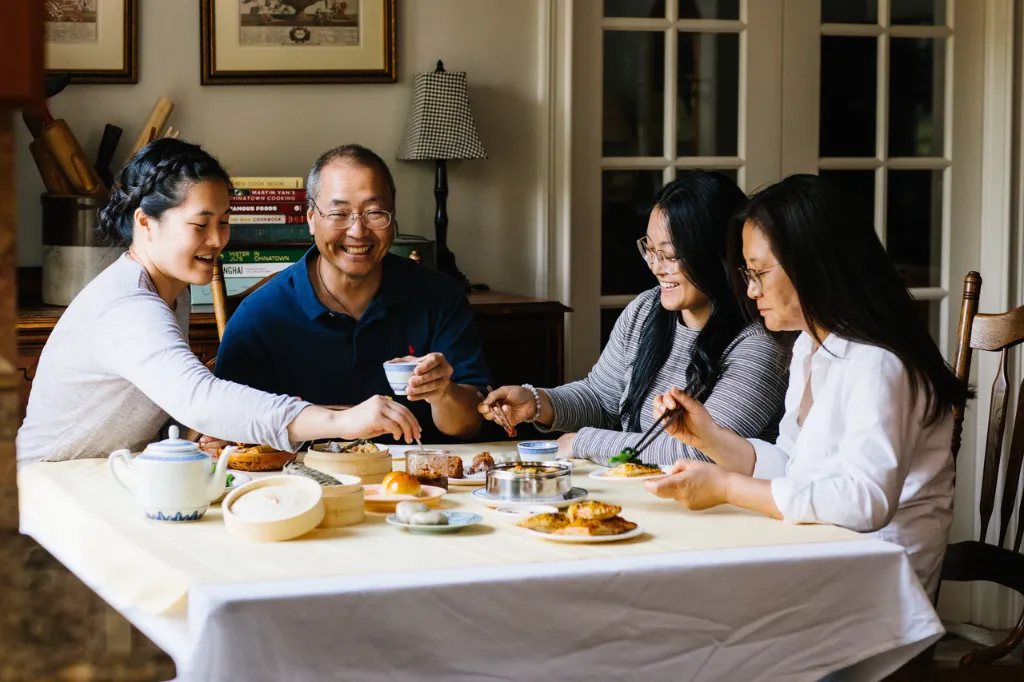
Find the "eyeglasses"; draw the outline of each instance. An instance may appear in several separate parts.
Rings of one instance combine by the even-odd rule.
[[[668,274],[678,274],[681,268],[681,263],[682,259],[678,257],[667,256],[663,251],[650,249],[646,236],[637,240],[636,244],[641,255],[650,268],[656,262]]]
[[[754,270],[743,267],[738,268],[748,288],[753,284],[756,292],[763,293],[763,275],[781,266],[781,264],[777,264],[761,270]]]
[[[375,209],[361,213],[343,209],[324,214],[314,202],[310,202],[311,207],[326,221],[328,228],[339,230],[344,230],[354,225],[357,219],[361,219],[365,227],[375,230],[384,230],[392,224],[392,215],[389,211]]]

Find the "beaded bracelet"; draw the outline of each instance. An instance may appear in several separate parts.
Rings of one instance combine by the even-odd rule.
[[[539,417],[541,409],[541,401],[537,389],[533,385],[526,383],[528,384],[522,384],[522,387],[528,389],[532,394],[534,398],[536,407],[535,414],[532,418],[525,421],[530,422],[535,422]]]

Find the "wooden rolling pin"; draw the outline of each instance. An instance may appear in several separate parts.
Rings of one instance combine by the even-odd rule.
[[[71,184],[45,139],[39,138],[30,143],[29,149],[41,176],[47,191],[52,194],[76,194],[75,189]]]
[[[174,107],[174,103],[166,97],[160,97],[154,106],[129,154],[129,158],[134,157],[145,145],[154,140],[161,137],[160,132],[164,127]]]
[[[54,120],[45,105],[40,105],[37,109],[24,111],[23,117],[27,126],[35,139],[30,145],[30,151],[49,192],[59,194],[95,194],[104,192],[104,188],[98,175],[88,162],[84,152],[65,122],[61,119]]]
[[[63,119],[56,119],[47,124],[42,133],[42,137],[46,142],[76,192],[84,194],[97,194],[105,191],[102,181],[90,163],[84,151]]]

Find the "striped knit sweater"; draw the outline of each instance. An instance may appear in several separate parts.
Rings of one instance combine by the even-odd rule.
[[[639,295],[621,314],[597,363],[585,379],[546,391],[554,407],[553,431],[578,432],[572,446],[574,454],[604,465],[626,446],[636,446],[641,434],[623,432],[628,428],[628,416],[620,409],[628,391],[633,364],[638,354],[643,323],[652,306],[660,305],[659,289],[655,288]],[[783,412],[788,379],[789,350],[784,348],[758,324],[751,324],[742,330],[719,359],[724,370],[704,404],[717,423],[747,438],[757,438],[774,442],[778,433],[778,424]],[[673,386],[684,387],[698,331],[678,323],[676,327],[672,350],[664,366],[660,369],[650,392],[643,400],[640,424],[644,431],[653,423],[653,398]],[[641,458],[647,463],[670,464],[682,457],[710,461],[703,453],[663,433],[644,450]]]

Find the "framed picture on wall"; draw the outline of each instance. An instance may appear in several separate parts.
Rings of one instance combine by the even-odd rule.
[[[392,83],[396,81],[396,0],[201,0],[201,81],[203,85],[361,83]]]
[[[138,83],[138,0],[37,0],[45,6],[45,61],[48,72],[70,73],[72,83]]]

